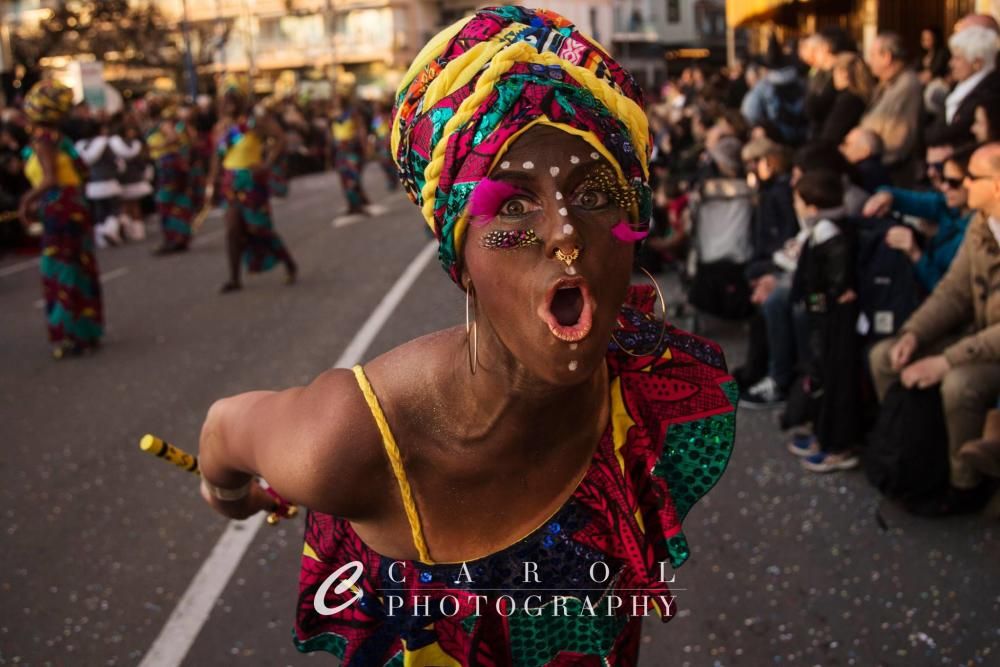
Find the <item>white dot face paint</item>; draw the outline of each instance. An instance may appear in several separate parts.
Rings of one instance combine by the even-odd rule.
[[[562,230],[565,235],[569,235],[573,233],[574,232],[574,228],[570,223],[569,225],[568,223],[564,225]]]
[[[575,267],[570,266],[565,269],[566,273],[571,276],[575,276],[577,273]]]
[[[581,161],[579,157],[575,155],[571,155],[570,160],[571,164],[577,164]]]
[[[554,177],[558,176],[560,172],[560,168],[557,166],[552,166],[549,170],[550,175]]]
[[[525,161],[522,166],[524,169],[528,169],[529,170],[534,168],[534,163],[530,161]]]
[[[601,157],[600,156],[598,152],[595,151],[591,153],[590,156],[592,159],[597,160]]]
[[[503,169],[509,169],[511,165],[509,161],[503,161],[499,166]]]
[[[556,200],[562,200],[563,198],[563,197],[562,193],[557,191],[555,195]]]
[[[576,371],[578,367],[578,362],[575,360],[571,361],[570,360],[568,367],[570,371]]]
[[[561,207],[558,211],[560,215],[564,217],[568,215],[568,211],[565,207]]]
[[[578,349],[579,345],[576,343],[572,343],[569,345],[569,349],[572,351],[574,351]]]

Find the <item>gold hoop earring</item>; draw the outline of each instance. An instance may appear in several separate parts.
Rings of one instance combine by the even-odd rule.
[[[470,371],[475,376],[478,366],[478,327],[476,321],[470,321],[470,294],[474,296],[474,290],[471,281],[466,290],[466,324],[467,342]],[[473,346],[472,340],[474,336],[475,342]]]
[[[637,353],[624,347],[615,336],[613,330],[611,336],[612,340],[617,346],[622,351],[628,355],[636,358],[647,356],[660,349],[664,338],[667,325],[665,299],[660,287],[654,277],[643,267],[639,267],[642,272],[650,279],[656,291],[661,307],[663,314],[663,323],[658,340],[653,348],[647,352],[643,353]],[[656,315],[647,315],[651,320]]]

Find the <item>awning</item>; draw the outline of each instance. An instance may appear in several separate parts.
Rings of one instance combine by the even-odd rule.
[[[792,3],[797,0],[729,0],[726,4],[727,26],[732,27],[737,27],[754,19],[764,18],[772,14],[781,7]]]

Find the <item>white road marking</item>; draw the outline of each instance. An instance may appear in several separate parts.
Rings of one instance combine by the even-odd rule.
[[[264,521],[264,513],[242,522],[231,521],[174,609],[160,633],[138,667],[174,667],[180,665],[208,618],[217,600]],[[422,271],[436,254],[437,242],[430,242],[418,254],[385,295],[336,362],[335,367],[348,368],[358,363]]]
[[[4,277],[18,273],[38,266],[39,261],[36,257],[35,259],[28,260],[5,267],[0,270],[0,277]]]

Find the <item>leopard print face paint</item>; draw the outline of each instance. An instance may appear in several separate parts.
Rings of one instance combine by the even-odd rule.
[[[492,250],[524,248],[539,244],[540,240],[533,230],[494,230],[484,235],[481,241],[481,247]]]
[[[579,191],[592,190],[597,190],[605,192],[613,203],[624,211],[631,211],[633,207],[637,205],[638,199],[634,189],[622,184],[613,169],[604,163],[595,167],[578,188]]]

